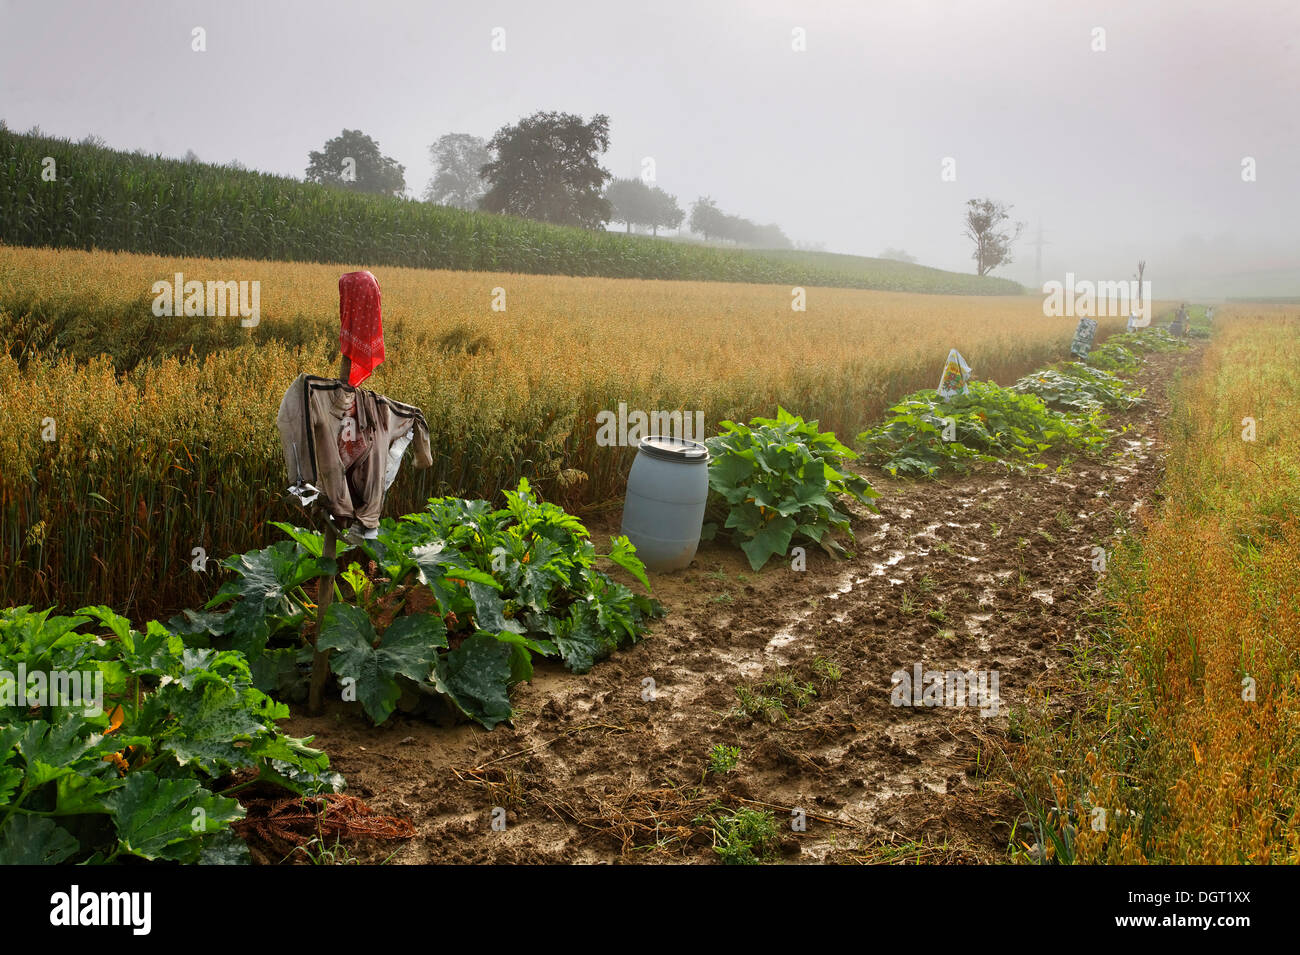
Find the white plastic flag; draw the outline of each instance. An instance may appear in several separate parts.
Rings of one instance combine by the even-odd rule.
[[[946,362],[938,389],[939,395],[945,399],[967,393],[971,372],[971,368],[956,349],[951,349]]]

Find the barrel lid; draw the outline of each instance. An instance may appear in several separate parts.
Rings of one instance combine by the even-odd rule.
[[[707,461],[708,453],[706,446],[698,442],[670,436],[653,435],[641,438],[638,447],[640,451],[657,458],[682,462]]]

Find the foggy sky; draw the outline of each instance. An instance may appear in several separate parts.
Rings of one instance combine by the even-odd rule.
[[[428,145],[445,132],[469,132],[483,137],[537,109],[609,114],[612,144],[602,163],[617,176],[639,176],[643,157],[654,157],[658,183],[685,207],[708,194],[725,210],[778,225],[794,240],[822,242],[828,250],[873,255],[900,246],[930,266],[973,271],[960,220],[965,199],[990,196],[1012,203],[1027,227],[1013,264],[995,272],[1033,285],[1035,230],[1044,229],[1042,278],[1128,278],[1143,256],[1157,297],[1189,294],[1216,274],[1284,272],[1285,291],[1300,291],[1300,250],[1300,6],[1287,0],[1232,2],[913,0],[849,3],[706,0],[628,4],[610,2],[285,2],[249,0],[108,3],[0,0],[0,115],[12,128],[77,138],[96,133],[114,147],[228,162],[302,178],[309,153],[346,127],[363,129],[406,168],[407,187],[418,196],[431,176]],[[1242,182],[1241,162],[1248,155],[1257,161],[1257,182]],[[207,53],[190,50],[193,27],[207,30]],[[943,157],[956,159],[957,182],[940,181]],[[506,52],[490,50],[493,27],[506,30]],[[806,30],[807,52],[790,49],[795,27]],[[1106,52],[1092,52],[1094,27],[1105,28]]]

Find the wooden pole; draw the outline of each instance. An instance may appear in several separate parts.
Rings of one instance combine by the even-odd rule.
[[[314,652],[309,694],[308,709],[311,716],[320,715],[323,705],[323,691],[329,675],[329,650]],[[318,639],[326,610],[332,602],[334,593],[335,574],[331,573],[318,579],[316,635],[313,644]],[[337,530],[327,515],[325,522],[322,558],[333,561],[337,554]],[[341,360],[339,377],[345,384],[350,377],[351,360],[345,356]]]

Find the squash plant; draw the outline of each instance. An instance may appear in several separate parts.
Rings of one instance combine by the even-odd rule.
[[[107,607],[86,607],[67,617],[22,607],[0,610],[0,864],[110,863],[127,857],[178,862],[229,863],[248,862],[247,846],[229,827],[245,813],[233,797],[232,773],[255,770],[255,779],[300,794],[340,790],[343,784],[323,752],[278,731],[275,722],[288,716],[288,708],[253,687],[247,661],[240,652],[186,648],[179,637],[154,620],[141,632]]]
[[[933,388],[913,393],[889,409],[891,415],[878,426],[861,433],[857,439],[876,463],[892,474],[931,476],[944,469],[963,470],[973,461],[1000,462],[1008,466],[1042,469],[1044,465],[1032,459],[1052,447],[1072,447],[1094,451],[1104,446],[1110,434],[1101,425],[1102,413],[1097,410],[1072,415],[1048,407],[1041,398],[987,382],[971,382],[967,392],[945,400]]]
[[[837,498],[844,494],[876,510],[870,499],[880,496],[866,479],[844,468],[845,463],[859,456],[829,432],[820,432],[817,421],[807,422],[779,407],[776,419],[756,417],[748,425],[721,421],[719,434],[706,440],[709,449],[710,521],[703,530],[706,539],[718,533],[718,521],[745,552],[752,568],[759,571],[773,556],[785,555],[796,538],[813,541],[833,556],[842,556],[845,550],[832,536],[837,529],[852,537],[848,515],[837,508]]]
[[[1066,362],[1026,376],[1012,386],[1012,390],[1020,393],[1037,395],[1048,405],[1061,410],[1088,414],[1105,409],[1122,410],[1131,408],[1141,401],[1143,393],[1141,389],[1129,390],[1124,381],[1112,373],[1077,362]]]
[[[260,688],[301,700],[312,650],[307,626],[318,627],[317,648],[331,651],[330,666],[346,699],[356,699],[375,723],[382,723],[403,703],[418,710],[421,697],[443,697],[466,716],[490,728],[510,718],[509,687],[532,677],[534,655],[561,659],[570,670],[584,672],[609,653],[643,637],[650,619],[663,613],[658,602],[632,591],[596,566],[601,559],[626,571],[648,591],[645,569],[626,537],[615,537],[607,554],[598,554],[582,522],[556,505],[536,500],[526,479],[505,494],[506,506],[497,510],[484,500],[432,498],[423,512],[382,521],[377,538],[361,545],[369,569],[353,562],[336,582],[336,599],[318,622],[304,583],[329,571],[320,533],[278,524],[292,539],[227,560],[223,565],[235,574],[201,613],[189,612],[174,622],[194,644],[241,648],[250,655]],[[233,601],[225,613],[210,612]]]
[[[1104,343],[1091,351],[1086,360],[1090,366],[1114,373],[1132,373],[1141,365],[1142,359],[1125,344],[1118,340],[1119,336],[1113,336]]]

